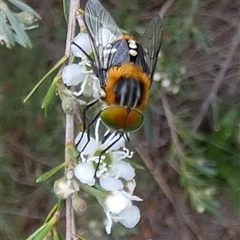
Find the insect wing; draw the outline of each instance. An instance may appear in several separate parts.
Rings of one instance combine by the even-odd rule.
[[[156,15],[151,21],[147,27],[143,35],[141,42],[141,44],[145,51],[146,62],[148,63],[149,67],[149,71],[151,80],[153,79],[153,75],[155,70],[158,57],[162,41],[162,21],[159,15]]]
[[[101,87],[105,85],[105,77],[103,72],[107,70],[109,64],[108,61],[109,57],[106,53],[107,50],[109,53],[109,42],[110,44],[117,39],[122,37],[122,33],[109,13],[102,5],[99,1],[95,0],[89,0],[86,4],[84,14],[84,18],[85,24],[91,40],[92,47],[94,54],[96,67],[98,70],[97,74],[99,78]]]

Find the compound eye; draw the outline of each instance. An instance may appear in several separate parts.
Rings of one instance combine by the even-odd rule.
[[[143,117],[142,113],[135,109],[130,109],[125,107],[119,106],[111,106],[104,109],[103,109],[100,115],[101,118],[103,123],[108,127],[116,131],[132,132],[137,130],[142,126],[143,122]]]

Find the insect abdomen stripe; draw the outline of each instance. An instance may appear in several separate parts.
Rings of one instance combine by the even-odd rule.
[[[141,99],[143,99],[143,92],[144,86],[143,88],[143,83],[134,79],[125,77],[122,77],[122,78],[118,80],[114,89],[115,93],[115,102],[120,105],[130,107],[130,108],[134,108],[141,104]]]

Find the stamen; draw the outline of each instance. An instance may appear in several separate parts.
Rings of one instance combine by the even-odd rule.
[[[100,118],[99,118],[96,123],[95,132],[95,139],[98,143],[99,141],[99,136],[98,131],[99,133],[99,128],[101,120]]]

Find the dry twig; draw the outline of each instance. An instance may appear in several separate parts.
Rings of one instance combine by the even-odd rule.
[[[71,54],[70,49],[71,43],[73,39],[75,34],[76,24],[76,17],[75,19],[76,11],[80,5],[80,1],[78,0],[72,0],[70,1],[69,12],[68,26],[67,37],[66,42],[65,55],[69,57]],[[71,198],[67,198],[69,199],[66,199],[66,240],[70,240],[74,238],[75,232],[75,222]],[[67,145],[74,142],[74,116],[72,115],[68,115],[67,113],[66,118],[66,127],[65,144]],[[71,161],[71,159],[67,150],[65,150],[65,161]],[[66,171],[68,171],[67,168]]]
[[[193,127],[192,131],[193,133],[197,132],[198,129],[210,105],[214,99],[220,86],[224,79],[224,77],[231,63],[233,57],[240,41],[240,28],[238,28],[236,32],[234,38],[233,36],[231,47],[226,58],[222,65],[222,67],[214,81],[214,82],[207,97],[206,98],[203,102],[200,110],[193,122]]]

